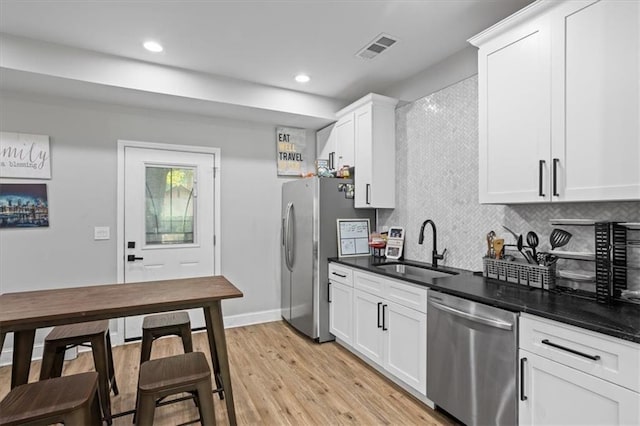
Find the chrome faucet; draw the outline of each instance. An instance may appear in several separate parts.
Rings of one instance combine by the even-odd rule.
[[[424,241],[424,230],[426,225],[429,224],[431,225],[433,232],[433,240],[432,261],[432,265],[434,268],[437,267],[437,261],[443,259],[446,252],[446,248],[442,254],[438,254],[437,247],[437,233],[435,224],[430,218],[422,223],[419,236],[418,244],[422,245]]]

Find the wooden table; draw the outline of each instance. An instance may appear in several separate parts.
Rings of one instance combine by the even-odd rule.
[[[28,379],[36,329],[58,325],[194,308],[203,308],[214,374],[220,373],[230,425],[236,425],[236,419],[221,306],[221,300],[242,297],[243,293],[222,276],[205,277],[136,283],[103,285],[12,293],[0,295],[0,350],[8,332],[14,332],[14,340],[11,387],[27,383]]]

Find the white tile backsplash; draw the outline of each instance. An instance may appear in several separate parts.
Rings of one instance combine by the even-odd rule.
[[[539,234],[542,250],[549,248],[548,238],[553,227],[548,220],[555,218],[586,218],[640,222],[640,202],[596,203],[568,203],[521,205],[480,205],[478,199],[478,96],[477,75],[396,109],[396,131],[397,209],[379,211],[380,226],[400,225],[406,228],[405,257],[409,259],[431,262],[432,238],[430,227],[426,231],[424,246],[417,245],[420,226],[425,219],[432,219],[437,225],[439,250],[448,249],[443,265],[472,270],[482,270],[482,257],[486,250],[486,234],[492,229],[508,243],[515,243],[510,235],[502,228],[503,224],[523,235],[532,230]],[[574,236],[565,249],[573,251],[593,251],[593,227],[565,227]],[[630,275],[630,287],[640,288],[640,274]],[[629,249],[629,256],[640,265],[640,249]],[[564,267],[589,269],[592,265],[558,265]]]

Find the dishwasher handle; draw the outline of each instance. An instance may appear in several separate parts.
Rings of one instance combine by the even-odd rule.
[[[493,327],[502,329],[507,330],[513,330],[513,324],[499,320],[488,318],[481,316],[477,316],[467,312],[463,311],[438,303],[434,302],[433,300],[429,299],[428,303],[435,308],[454,315],[467,319],[471,321],[479,323]]]

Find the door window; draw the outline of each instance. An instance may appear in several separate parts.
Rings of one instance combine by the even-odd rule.
[[[194,238],[195,232],[195,183],[196,168],[146,165],[145,170],[145,190],[146,194],[145,211],[145,236],[147,245],[191,244],[195,242]]]

